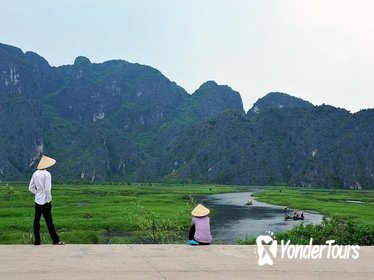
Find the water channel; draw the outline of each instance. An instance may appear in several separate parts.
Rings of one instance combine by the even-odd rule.
[[[214,215],[211,215],[211,230],[215,244],[234,244],[236,240],[243,239],[247,237],[256,237],[261,234],[265,234],[270,231],[275,233],[289,230],[295,225],[312,223],[317,224],[322,221],[322,215],[315,212],[305,211],[305,217],[304,221],[298,220],[284,220],[284,210],[285,206],[279,205],[274,205],[256,201],[251,195],[255,191],[231,193],[213,195],[201,196],[196,197],[197,202],[204,204],[207,207],[215,210]],[[252,198],[253,205],[245,205]],[[288,214],[291,215],[291,209]]]

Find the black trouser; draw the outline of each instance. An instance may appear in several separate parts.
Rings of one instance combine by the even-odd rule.
[[[201,245],[208,245],[211,243],[206,243],[200,242],[194,239],[195,231],[196,231],[195,226],[194,224],[193,224],[190,229],[189,232],[189,240],[193,240],[195,241]]]
[[[47,203],[43,205],[38,205],[40,204],[35,203],[35,212],[33,228],[34,226],[34,233],[35,239],[34,244],[38,245],[41,242],[40,237],[40,219],[42,214],[47,225],[49,233],[54,244],[58,243],[59,241],[59,237],[56,232],[55,229],[51,213],[52,206],[51,203]]]

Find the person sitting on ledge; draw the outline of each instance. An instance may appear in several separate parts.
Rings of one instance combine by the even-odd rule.
[[[210,229],[210,219],[208,215],[210,212],[210,210],[201,204],[198,204],[191,213],[193,217],[192,218],[192,225],[189,231],[189,238],[188,245],[209,245],[212,241],[212,237]]]

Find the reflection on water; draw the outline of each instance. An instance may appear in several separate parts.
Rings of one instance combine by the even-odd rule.
[[[284,221],[284,206],[278,206],[257,201],[249,196],[254,192],[242,192],[240,193],[232,193],[202,196],[196,197],[197,201],[204,204],[206,207],[215,209],[215,215],[211,216],[211,227],[214,243],[234,244],[236,240],[248,237],[256,237],[261,234],[265,234],[269,231],[275,233],[289,230],[295,225],[312,223],[316,224],[321,222],[323,216],[314,212],[305,212],[305,221],[296,221],[292,220]],[[253,199],[253,205],[245,205],[249,199]]]

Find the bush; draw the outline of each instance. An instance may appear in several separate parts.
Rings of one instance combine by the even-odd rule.
[[[285,233],[281,233],[276,236],[277,240],[291,240],[291,243],[296,244],[308,244],[311,238],[313,238],[313,244],[320,244],[318,245],[326,244],[326,240],[335,240],[336,244],[343,245],[374,245],[374,226],[370,225],[359,225],[351,218],[335,217],[330,218],[323,218],[322,224],[316,225],[312,225],[310,224],[305,226],[302,224]]]
[[[138,203],[134,203],[137,208],[137,211],[127,213],[127,219],[132,221],[132,222],[142,234],[137,237],[136,243],[147,243],[152,244],[173,243],[180,242],[187,238],[182,235],[187,231],[183,224],[179,219],[186,214],[181,212],[176,213],[176,217],[174,219],[170,219],[161,217],[153,211],[143,206]]]
[[[7,183],[6,185],[2,187],[2,192],[6,195],[11,195],[15,193],[15,190],[13,186],[9,186]]]
[[[372,246],[374,245],[374,225],[370,224],[358,224],[354,219],[350,218],[337,217],[327,218],[324,217],[321,224],[317,225],[312,224],[295,226],[294,228],[287,232],[276,234],[275,238],[279,241],[282,240],[286,241],[290,240],[292,244],[306,245],[310,243],[310,238],[313,238],[313,244],[318,245],[326,244],[326,240],[335,240],[335,243],[341,245],[349,245]],[[256,244],[255,238],[248,238],[245,240],[239,240],[237,244]]]

